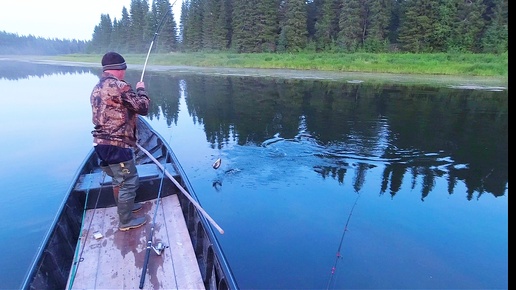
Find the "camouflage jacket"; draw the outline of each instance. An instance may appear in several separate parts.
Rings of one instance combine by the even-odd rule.
[[[92,121],[94,125],[94,129],[92,132],[94,144],[112,145],[125,148],[135,147],[136,141],[136,127],[137,115],[147,115],[150,101],[144,88],[140,88],[135,92],[129,83],[118,79],[111,74],[104,72],[101,76],[99,81],[93,89],[90,98],[92,109]]]

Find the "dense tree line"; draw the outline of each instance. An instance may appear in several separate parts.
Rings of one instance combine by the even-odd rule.
[[[20,36],[17,34],[0,31],[0,55],[52,55],[67,54],[80,53],[86,51],[87,43],[89,42],[76,40],[52,39],[47,39],[30,35],[28,36]]]
[[[105,51],[106,46],[123,51],[142,53],[153,36],[160,20],[168,10],[171,15],[160,33],[160,49],[165,52],[178,51],[283,52],[313,51],[364,52],[389,52],[396,51],[420,53],[446,52],[501,53],[508,51],[508,0],[251,0],[183,0],[181,8],[180,26],[176,26],[168,0],[155,0],[150,10],[148,0],[132,0],[129,14],[124,7],[122,19],[111,22],[108,15],[103,16],[99,25],[95,30],[91,50]]]
[[[0,53],[19,51],[19,44],[24,52],[43,48],[47,54],[56,49],[61,53],[85,52],[90,53],[102,53],[109,50],[115,50],[125,53],[146,53],[150,43],[159,34],[156,49],[161,52],[186,51],[224,51],[241,53],[319,51],[352,52],[401,52],[424,53],[447,52],[503,53],[508,51],[508,0],[182,0],[179,25],[175,23],[172,7],[178,1],[160,0],[132,0],[129,9],[123,6],[121,19],[111,19],[110,15],[101,15],[99,24],[94,28],[91,41],[84,42],[39,39],[32,37],[21,37],[15,41],[4,41],[5,37],[16,37],[5,33],[1,34]],[[163,18],[165,22],[156,36],[157,28]]]
[[[235,52],[294,52],[303,50],[353,52],[357,51],[374,52],[402,51],[407,52],[448,52],[452,51],[480,53],[500,53],[508,51],[508,0],[502,0],[256,0],[189,0],[183,3],[181,21],[182,49],[195,51],[218,50],[229,50]],[[224,39],[224,43],[214,42],[214,37],[218,40]]]
[[[153,0],[151,7],[148,0],[131,0],[129,11],[123,6],[121,19],[111,19],[110,15],[106,14],[101,15],[100,23],[94,29],[92,39],[87,48],[87,53],[103,53],[110,50],[115,50],[124,53],[146,53],[152,40],[155,38],[160,41],[156,48],[159,52],[169,52],[178,50],[178,31],[172,10],[172,6],[168,0]],[[158,34],[158,27],[163,19],[163,22]]]

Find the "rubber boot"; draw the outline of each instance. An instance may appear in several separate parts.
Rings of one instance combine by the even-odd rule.
[[[117,209],[119,217],[119,231],[125,231],[136,228],[140,227],[146,223],[146,217],[134,217],[131,210],[134,205],[134,200],[119,202],[117,206]]]
[[[113,192],[115,203],[116,204],[118,205],[118,199],[120,187],[118,186],[113,186]],[[141,210],[143,206],[142,205],[141,203],[134,203],[134,205],[132,209],[132,212],[135,213]]]

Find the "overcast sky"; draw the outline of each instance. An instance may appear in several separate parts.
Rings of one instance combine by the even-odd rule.
[[[121,13],[124,5],[129,13],[131,0],[2,0],[0,6],[0,31],[4,31],[8,33],[15,33],[21,36],[25,36],[32,35],[36,37],[65,39],[90,40],[95,27],[100,23],[100,18],[101,14],[109,14],[112,20],[121,18]],[[170,3],[174,3],[173,8],[174,14],[177,18],[180,13],[181,0],[175,2],[171,0]],[[153,0],[148,0],[150,6]]]

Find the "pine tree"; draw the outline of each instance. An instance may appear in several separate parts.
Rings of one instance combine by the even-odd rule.
[[[91,50],[96,53],[104,53],[108,51],[113,49],[111,46],[111,36],[113,32],[113,28],[110,16],[107,14],[101,14],[100,21],[99,25],[95,26],[93,35],[92,36],[92,40],[90,44]]]
[[[188,43],[188,36],[186,32],[185,26],[187,25],[187,19],[189,12],[189,7],[190,3],[189,0],[183,0],[181,6],[181,11],[179,27],[179,33],[178,38],[179,42],[180,50],[185,50],[186,48],[186,43]]]
[[[234,0],[234,8],[232,17],[233,21],[232,49],[237,52],[249,52],[253,50],[252,48],[257,46],[258,44],[254,37],[256,36],[256,31],[254,27],[256,7],[257,0],[246,1],[244,0]]]
[[[488,23],[485,32],[483,36],[482,41],[483,52],[490,53],[504,53],[508,52],[508,0],[495,0],[492,4],[486,14],[487,22]]]
[[[363,46],[365,39],[365,34],[367,22],[367,7],[364,0],[343,0],[341,4],[338,26],[340,29],[337,35],[338,44],[339,48],[347,52],[354,52]]]
[[[230,47],[231,39],[231,30],[232,20],[231,16],[232,10],[232,0],[221,0],[216,10],[216,19],[214,20],[213,43],[213,48],[220,50],[226,50]]]
[[[440,0],[439,11],[439,20],[436,24],[432,39],[433,43],[434,50],[440,52],[445,52],[450,50],[450,44],[454,36],[453,27],[454,27],[457,15],[457,0]]]
[[[252,52],[275,52],[279,34],[280,30],[279,21],[279,14],[280,0],[259,0],[256,13],[254,14],[257,20],[255,23],[256,32],[255,36],[259,38],[259,46],[252,50]]]
[[[485,28],[485,23],[482,17],[486,8],[483,4],[483,0],[472,0],[468,1],[459,1],[457,17],[455,20],[456,26],[454,30],[455,40],[456,46],[461,48],[462,51],[481,52],[481,39],[484,26]]]
[[[122,10],[122,16],[119,22],[118,23],[118,27],[117,31],[120,35],[119,34],[118,40],[120,41],[119,45],[120,51],[125,53],[130,51],[129,50],[129,44],[131,40],[131,20],[128,12],[126,7],[124,6]]]
[[[186,22],[184,26],[184,37],[183,41],[184,45],[184,48],[193,51],[199,51],[203,49],[202,37],[203,33],[202,29],[203,17],[202,4],[204,0],[191,0],[189,3],[186,16]]]
[[[217,28],[216,26],[219,15],[220,0],[206,0],[201,4],[203,4],[202,8],[203,12],[202,31],[202,42],[204,50],[214,50],[217,48],[215,44],[215,32]]]
[[[388,34],[388,28],[389,30],[392,11],[392,0],[368,0],[367,3],[368,7],[367,22],[368,24],[364,43],[364,47],[367,52],[383,52],[387,51],[389,47]]]
[[[330,51],[333,47],[338,35],[339,29],[339,17],[341,8],[340,5],[340,0],[318,0],[321,2],[316,5],[317,8],[316,15],[317,20],[315,25],[316,31],[316,45],[318,50],[323,50]]]
[[[131,0],[130,10],[131,24],[131,29],[130,27],[131,34],[131,38],[129,44],[129,50],[134,53],[146,53],[148,49],[148,42],[149,44],[148,35],[147,14],[149,11],[149,6],[148,1],[144,0]]]
[[[399,35],[398,39],[401,46],[404,51],[413,52],[433,52],[432,40],[434,37],[438,21],[439,9],[438,2],[431,0],[411,0],[403,2]]]
[[[155,0],[152,7],[154,8],[152,10],[154,25],[152,26],[154,30],[154,34],[158,33],[156,36],[155,44],[157,45],[156,49],[160,52],[164,53],[175,51],[177,48],[177,32],[176,25],[172,8],[168,0]],[[160,29],[159,27],[160,23],[162,25]]]
[[[283,22],[284,23],[281,28],[281,34],[284,38],[285,47],[286,51],[294,52],[302,50],[306,47],[308,34],[307,27],[307,6],[304,0],[284,0],[285,18]]]

